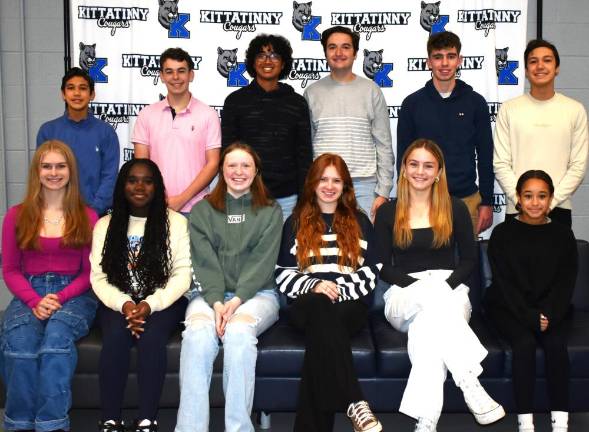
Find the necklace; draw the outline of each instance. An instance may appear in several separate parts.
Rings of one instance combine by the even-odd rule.
[[[43,217],[44,222],[56,226],[60,224],[63,219],[63,215],[62,215],[57,218],[58,219],[53,220],[46,217]]]

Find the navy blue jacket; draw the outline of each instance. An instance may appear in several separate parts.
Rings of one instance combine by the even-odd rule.
[[[456,84],[450,96],[446,99],[442,98],[430,79],[423,88],[406,97],[400,110],[397,129],[397,173],[400,169],[403,153],[415,139],[424,138],[432,140],[440,146],[444,154],[450,194],[459,198],[464,198],[480,190],[483,205],[492,205],[494,185],[493,160],[493,143],[488,106],[484,98],[461,80],[456,80]],[[477,187],[477,169],[479,182]]]

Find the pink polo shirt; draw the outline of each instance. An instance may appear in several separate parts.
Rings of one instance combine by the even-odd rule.
[[[132,138],[132,142],[149,146],[150,159],[156,163],[161,171],[164,179],[167,195],[174,196],[183,192],[192,182],[206,164],[205,152],[210,149],[219,148],[221,144],[221,132],[219,119],[215,110],[197,99],[192,97],[186,109],[172,118],[171,109],[166,98],[142,109],[135,124]],[[194,204],[204,197],[208,192],[208,186],[186,203],[180,212],[189,212]]]

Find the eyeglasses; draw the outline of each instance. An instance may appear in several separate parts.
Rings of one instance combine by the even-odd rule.
[[[256,61],[264,61],[269,60],[273,62],[280,61],[281,59],[281,55],[274,52],[267,53],[263,52],[259,52],[255,57]]]

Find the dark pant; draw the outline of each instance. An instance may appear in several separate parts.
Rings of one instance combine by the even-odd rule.
[[[334,415],[336,411],[345,411],[350,403],[364,399],[353,365],[350,343],[350,337],[361,330],[366,324],[368,313],[368,307],[360,301],[347,301],[335,304],[324,294],[309,293],[301,296],[290,307],[290,320],[295,327],[305,332],[306,348],[300,386],[294,431],[316,432],[333,431]]]
[[[545,359],[545,370],[550,400],[551,411],[569,411],[569,360],[567,346],[567,320],[562,322],[553,327],[549,326],[545,332],[533,331],[521,324],[509,311],[501,309],[492,309],[488,313],[494,325],[509,342],[512,349],[512,371],[517,412],[521,414],[534,413],[534,391],[536,375],[536,348],[538,344],[543,348]]]
[[[567,226],[570,228],[572,225],[572,212],[570,209],[566,209],[557,207],[555,207],[548,215],[552,220],[558,222]],[[505,219],[506,221],[511,219],[518,215],[516,214],[506,214]]]
[[[103,345],[100,357],[100,364],[99,368],[102,420],[121,420],[121,411],[129,367],[130,350],[135,343],[137,350],[137,374],[139,394],[139,402],[138,419],[155,419],[165,376],[167,363],[166,345],[172,333],[183,319],[188,300],[182,297],[166,309],[155,313],[148,317],[144,326],[144,330],[139,339],[134,338],[126,327],[127,323],[123,314],[101,305],[98,315],[103,337]]]

